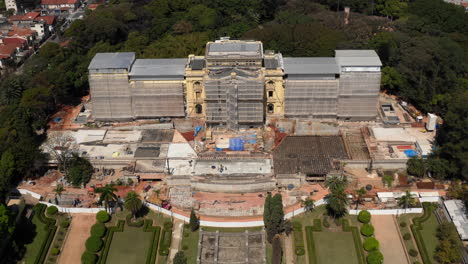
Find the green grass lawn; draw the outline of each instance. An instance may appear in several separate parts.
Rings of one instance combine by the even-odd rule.
[[[431,213],[429,219],[422,224],[423,228],[420,232],[421,235],[430,258],[433,263],[437,263],[434,259],[434,253],[436,248],[438,244],[438,240],[436,236],[437,230],[439,224],[436,217],[434,213]]]
[[[24,258],[26,264],[33,263],[38,255],[40,254],[40,249],[45,240],[47,235],[47,231],[45,229],[45,224],[40,221],[38,216],[35,214],[32,219],[32,222],[35,227],[35,231],[36,235],[35,235],[33,240],[32,243],[25,245],[26,247],[26,252]]]
[[[318,262],[317,264],[334,264],[338,263],[355,264],[359,264],[357,256],[353,238],[351,232],[328,232],[313,232],[313,237],[315,244]],[[307,240],[311,239],[307,234]]]
[[[122,232],[115,232],[112,239],[106,263],[112,264],[115,263],[138,264],[146,262],[147,254],[150,249],[150,245],[152,237],[152,232],[145,232],[140,228],[125,226],[124,231]]]
[[[191,264],[196,264],[197,262],[198,249],[199,231],[192,232],[191,233],[190,228],[184,228],[184,234],[182,239],[181,248],[181,249],[186,248],[188,248],[184,251],[185,257],[186,255],[188,262],[186,263]],[[186,237],[185,234],[189,234]]]

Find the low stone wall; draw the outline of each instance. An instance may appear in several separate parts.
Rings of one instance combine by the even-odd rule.
[[[269,181],[265,182],[238,184],[225,184],[211,183],[193,182],[191,183],[192,189],[199,191],[210,192],[224,192],[228,193],[251,192],[259,192],[270,191],[274,189],[276,185],[274,181]]]

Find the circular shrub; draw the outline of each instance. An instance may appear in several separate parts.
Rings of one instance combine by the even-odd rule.
[[[304,248],[300,247],[297,247],[295,251],[296,255],[298,256],[302,256],[306,253],[305,252]]]
[[[102,246],[103,246],[103,242],[100,237],[94,236],[92,236],[88,238],[85,244],[86,245],[86,249],[91,252],[95,253],[101,250]]]
[[[405,233],[403,236],[404,240],[410,240],[411,239],[411,235],[409,233]]]
[[[367,263],[370,264],[379,264],[383,263],[383,255],[380,251],[376,250],[369,252],[369,253],[367,257]]]
[[[96,220],[101,223],[105,223],[109,221],[110,219],[110,215],[105,211],[99,211],[96,215]]]
[[[302,229],[302,224],[300,222],[294,221],[293,223],[292,221],[293,230],[297,231],[301,231]]]
[[[171,229],[173,227],[173,223],[169,221],[168,221],[164,223],[164,228],[167,229]]]
[[[96,263],[98,259],[97,255],[91,252],[87,251],[86,251],[82,254],[81,259],[82,264],[94,264]]]
[[[364,224],[361,228],[361,234],[364,236],[369,237],[373,235],[374,233],[374,228],[371,224],[367,223],[368,224]]]
[[[62,222],[61,220],[60,226],[63,228],[68,228],[70,225],[70,221],[68,220],[63,220]]]
[[[167,256],[169,254],[169,250],[166,248],[162,248],[159,250],[159,254],[163,256]]]
[[[100,238],[104,236],[106,232],[106,228],[104,224],[102,223],[97,223],[93,225],[91,229],[91,236],[93,236],[100,237]]]
[[[400,222],[400,227],[404,227],[403,228],[407,226],[407,223],[405,222]]]
[[[183,251],[188,250],[188,245],[183,245],[182,248],[182,250],[185,250]]]
[[[55,256],[59,254],[60,250],[57,248],[55,247],[51,249],[50,253]]]
[[[59,209],[55,206],[49,206],[49,208],[48,206],[46,210],[47,214],[48,215],[53,215],[57,214],[58,210]]]
[[[365,250],[367,251],[371,251],[378,250],[379,248],[379,244],[378,240],[373,237],[369,237],[367,238],[366,238],[363,245]]]
[[[368,211],[364,210],[362,211],[360,211],[358,215],[358,219],[360,222],[365,224],[370,222],[371,218],[371,214]]]
[[[414,249],[410,249],[408,252],[410,256],[414,257],[418,256],[418,251],[417,251]]]

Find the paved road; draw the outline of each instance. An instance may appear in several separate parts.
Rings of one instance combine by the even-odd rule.
[[[97,221],[95,220],[96,214],[74,214],[72,219],[68,236],[61,254],[59,255],[58,264],[81,264],[81,256],[85,249],[85,242],[90,235],[91,226]]]
[[[179,220],[175,219],[174,224],[174,229],[172,235],[172,241],[171,246],[168,263],[172,263],[174,257],[179,250],[179,246],[180,246],[183,234],[183,228],[184,222]]]
[[[380,250],[383,254],[385,263],[395,263],[402,264],[409,263],[406,257],[404,245],[403,245],[398,232],[398,227],[397,227],[392,215],[373,215],[371,220],[372,224],[375,228],[375,235],[376,239],[380,242]]]

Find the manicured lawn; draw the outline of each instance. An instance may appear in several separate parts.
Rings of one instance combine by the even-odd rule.
[[[421,235],[424,241],[424,244],[426,248],[430,258],[433,263],[437,263],[433,258],[435,250],[438,244],[438,240],[436,236],[437,230],[439,224],[436,217],[434,213],[431,213],[431,214],[428,220],[422,223],[423,228],[420,232]]]
[[[198,249],[199,231],[191,232],[189,228],[184,228],[184,234],[182,240],[181,249],[186,248],[187,248],[184,252],[189,264],[196,264],[197,262]],[[185,234],[189,234],[186,238]]]
[[[407,233],[412,234],[410,227],[412,223],[412,218],[418,217],[422,215],[420,214],[403,214],[397,218],[398,226],[400,229],[402,235],[404,235]],[[404,242],[406,252],[407,251],[412,248],[413,249],[418,250],[418,248],[414,241],[412,239],[408,240],[403,240]],[[411,257],[410,255],[410,258],[413,263],[416,261],[420,261],[419,257]],[[399,223],[404,222],[407,224],[406,227],[401,227]]]
[[[26,252],[24,258],[26,264],[33,263],[38,255],[40,254],[40,251],[41,247],[45,240],[47,235],[47,231],[45,229],[45,224],[40,221],[38,216],[35,214],[32,219],[32,222],[35,227],[35,230],[36,234],[32,243],[26,245]]]
[[[152,236],[152,232],[144,232],[142,228],[138,228],[126,226],[125,227],[123,232],[115,232],[112,239],[106,263],[126,263],[133,264],[145,263],[150,247]]]
[[[317,254],[318,264],[333,264],[340,263],[355,264],[359,264],[357,256],[353,238],[351,232],[328,232],[312,232]],[[308,234],[306,239],[310,240],[311,239]]]

